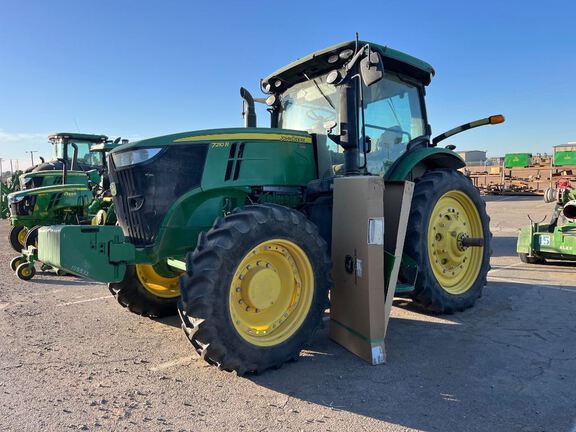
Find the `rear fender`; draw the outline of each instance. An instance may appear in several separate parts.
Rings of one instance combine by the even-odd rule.
[[[434,169],[442,168],[459,169],[465,167],[465,162],[457,153],[445,148],[427,147],[413,150],[406,153],[395,162],[385,174],[386,180],[397,180],[399,181],[408,180],[412,181],[422,175],[427,171]]]

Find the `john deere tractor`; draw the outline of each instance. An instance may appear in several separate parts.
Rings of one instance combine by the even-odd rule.
[[[240,89],[245,105],[244,128],[215,129],[186,132],[135,142],[110,152],[111,188],[120,226],[55,226],[40,229],[39,256],[45,262],[89,279],[107,282],[120,303],[135,313],[155,317],[173,313],[177,305],[184,328],[195,350],[208,362],[240,373],[276,367],[295,357],[320,325],[332,284],[330,247],[332,228],[333,183],[336,176],[380,175],[389,180],[410,180],[416,182],[404,251],[418,269],[417,282],[409,288],[412,299],[430,311],[449,314],[472,306],[483,290],[489,265],[491,235],[485,205],[470,181],[457,171],[465,162],[451,149],[436,146],[442,139],[472,127],[503,122],[503,116],[494,116],[459,127],[432,139],[424,102],[425,89],[435,72],[429,64],[393,49],[368,42],[352,41],[332,46],[291,63],[260,82],[270,116],[270,128],[256,127],[255,100],[246,89]]]
[[[103,135],[97,135],[73,133],[57,133],[49,136],[48,139],[52,146],[52,160],[46,161],[41,157],[41,163],[27,169],[19,178],[21,190],[62,184],[63,178],[62,172],[65,163],[67,169],[66,184],[82,184],[88,186],[89,179],[85,173],[95,170],[101,170],[103,166],[103,159],[96,154],[90,153],[90,145],[106,142],[108,138]]]
[[[101,174],[105,168],[105,159],[102,151],[91,151],[91,146],[107,142],[107,137],[103,135],[95,135],[72,133],[57,133],[48,137],[53,147],[53,160],[41,163],[27,170],[20,177],[20,192],[11,194],[8,200],[12,228],[9,234],[9,241],[13,249],[20,252],[25,245],[25,239],[29,230],[36,226],[47,225],[58,223],[77,222],[74,218],[78,210],[92,201],[90,186],[99,183]]]
[[[105,154],[118,146],[119,138],[113,142],[107,141],[91,144],[89,150],[92,160],[102,162],[101,168],[88,171],[84,174],[88,179],[88,185],[66,183],[67,175],[67,164],[62,167],[63,184],[24,190],[10,195],[9,200],[11,207],[11,222],[23,224],[26,230],[23,247],[20,248],[20,255],[12,259],[10,265],[20,279],[29,280],[35,276],[35,262],[39,261],[37,243],[39,230],[43,225],[62,224],[103,225],[107,224],[112,225],[116,223],[116,217],[109,187],[109,181]],[[64,271],[42,262],[42,270],[55,270],[57,274],[64,274]],[[73,160],[77,159],[78,144],[72,143],[75,152]]]

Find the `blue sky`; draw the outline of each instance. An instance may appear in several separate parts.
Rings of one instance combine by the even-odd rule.
[[[461,149],[483,149],[493,156],[515,151],[549,152],[554,145],[576,140],[576,3],[567,0],[542,2],[496,1],[479,2],[382,0],[346,2],[336,0],[328,2],[202,1],[38,0],[20,1],[0,0],[0,157],[28,160],[25,150],[37,150],[46,157],[50,152],[45,136],[53,131],[77,131],[128,137],[134,139],[205,128],[238,126],[242,125],[239,88],[242,84],[258,96],[258,80],[285,64],[311,52],[354,37],[357,30],[361,38],[399,49],[431,63],[438,72],[428,89],[428,116],[435,134],[486,115],[502,113],[508,118],[504,125],[484,127],[464,133],[448,141]],[[260,112],[259,125],[269,125],[265,112]]]

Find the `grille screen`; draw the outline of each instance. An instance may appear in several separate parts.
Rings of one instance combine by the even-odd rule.
[[[116,169],[110,156],[109,158],[110,176],[116,187],[116,195],[113,199],[120,226],[130,242],[137,246],[150,246],[155,242],[162,220],[173,203],[182,195],[192,189],[200,186],[208,148],[208,144],[170,145],[158,155],[149,161],[127,167]]]

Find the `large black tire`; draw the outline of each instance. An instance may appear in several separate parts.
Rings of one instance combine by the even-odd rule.
[[[529,264],[545,264],[546,260],[542,258],[528,256],[528,254],[524,253],[518,253],[519,257],[521,261],[521,262]]]
[[[490,261],[491,249],[490,244],[492,236],[489,227],[489,218],[486,212],[486,206],[478,191],[469,180],[461,173],[455,170],[447,169],[441,169],[428,172],[418,179],[415,186],[405,243],[405,253],[416,261],[419,268],[414,291],[410,294],[413,300],[429,312],[449,314],[472,307],[477,299],[481,296],[483,288],[487,282],[487,274],[490,268]],[[462,292],[451,292],[443,286],[435,275],[429,256],[429,239],[430,221],[436,205],[448,193],[464,194],[477,210],[481,226],[482,237],[485,241],[481,252],[478,256],[478,269],[472,269],[478,274],[470,276],[471,285]]]
[[[240,375],[250,372],[258,373],[270,368],[276,368],[288,361],[297,359],[301,350],[308,344],[322,323],[322,314],[328,306],[328,293],[332,285],[331,274],[331,263],[326,243],[319,234],[317,227],[302,214],[294,210],[278,205],[267,204],[248,206],[216,221],[211,229],[205,234],[200,235],[196,250],[187,257],[187,272],[181,278],[181,298],[179,309],[183,324],[183,328],[197,353],[206,361],[228,371],[235,371]],[[310,274],[311,304],[304,310],[302,323],[293,325],[285,340],[268,346],[252,343],[242,336],[232,321],[230,299],[233,278],[238,271],[239,264],[263,243],[280,239],[298,246],[304,253],[308,264],[314,272]]]
[[[8,237],[9,242],[11,246],[16,252],[21,253],[23,248],[24,248],[24,242],[22,242],[18,239],[21,235],[22,230],[26,230],[26,228],[22,226],[13,226],[10,231]]]
[[[121,282],[109,284],[109,290],[115,297],[119,304],[136,314],[152,318],[160,318],[177,314],[177,307],[178,297],[166,298],[155,295],[147,289],[139,279],[135,265],[128,265],[126,271],[125,276]]]
[[[24,248],[27,248],[26,249],[30,246],[37,246],[38,236],[38,232],[41,227],[37,225],[30,229],[27,233],[24,242]]]

